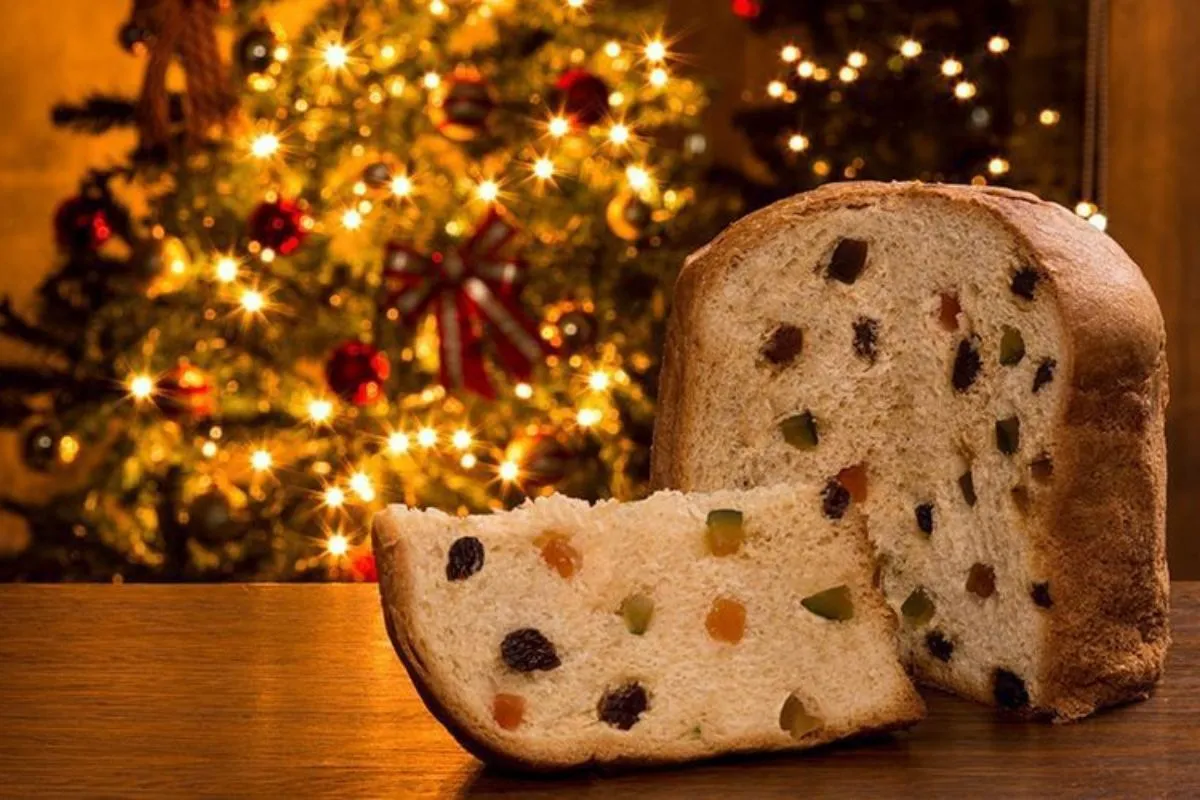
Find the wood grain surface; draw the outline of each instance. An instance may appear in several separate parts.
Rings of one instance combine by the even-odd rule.
[[[801,755],[737,760],[646,772],[530,779],[489,771],[459,749],[422,707],[386,639],[374,587],[361,585],[155,586],[0,586],[0,797],[129,796],[409,797],[510,796],[519,797],[715,797],[720,796],[1119,797],[1200,796],[1200,584],[1178,584],[1174,591],[1174,645],[1166,679],[1154,699],[1062,727],[1004,719],[984,708],[931,691],[929,719],[908,733]]]

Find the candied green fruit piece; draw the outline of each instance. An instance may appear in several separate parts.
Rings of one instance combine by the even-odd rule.
[[[628,596],[621,602],[620,613],[629,632],[635,635],[643,635],[648,628],[653,616],[655,605],[653,599],[643,593],[636,593]]]
[[[806,597],[801,600],[802,605],[813,614],[829,620],[844,621],[852,619],[854,615],[854,609],[850,591],[847,585],[840,585]]]
[[[905,619],[913,625],[918,626],[925,624],[930,621],[934,614],[935,608],[933,601],[926,593],[923,588],[919,587],[912,591],[901,607],[901,612]]]
[[[780,711],[779,724],[781,729],[790,733],[792,737],[798,739],[822,726],[822,720],[808,712],[803,703],[796,695],[792,693],[785,701]]]
[[[1018,417],[1014,416],[1002,420],[998,420],[995,424],[995,431],[997,448],[1005,455],[1014,455],[1020,448],[1020,422]]]
[[[1003,326],[1003,331],[1001,339],[999,360],[1002,365],[1011,366],[1020,363],[1026,352],[1023,337],[1018,329],[1008,326]]]
[[[709,550],[713,556],[728,556],[736,553],[739,549],[744,540],[743,517],[742,512],[734,509],[716,509],[709,512],[706,519],[706,539]]]
[[[801,450],[810,450],[816,447],[819,440],[815,418],[808,410],[800,414],[795,415],[783,420],[780,424],[780,429],[786,442],[790,445]]]

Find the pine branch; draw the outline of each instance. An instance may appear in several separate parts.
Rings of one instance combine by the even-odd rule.
[[[88,97],[79,104],[61,103],[54,106],[51,116],[53,124],[58,127],[66,128],[82,133],[100,134],[116,128],[133,126],[136,121],[136,107],[133,101],[119,96],[96,94]]]
[[[64,352],[68,352],[72,349],[70,345],[51,332],[28,323],[15,312],[12,306],[11,299],[7,296],[2,296],[0,300],[0,334],[16,339],[36,347],[47,348]]]

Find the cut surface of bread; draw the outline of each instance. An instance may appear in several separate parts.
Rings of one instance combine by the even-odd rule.
[[[651,763],[684,761],[735,752],[803,749],[857,734],[904,727],[921,718],[924,708],[896,654],[895,618],[874,585],[870,545],[857,514],[832,522],[822,517],[818,489],[777,488],[695,495],[665,492],[635,503],[588,503],[553,495],[509,512],[463,518],[394,506],[376,517],[373,534],[385,617],[395,647],[427,705],[465,747],[485,760],[535,770],[614,762]]]
[[[777,204],[740,221],[691,258],[679,277],[665,354],[652,466],[654,485],[699,492],[793,481],[857,488],[881,562],[883,589],[900,618],[904,653],[920,680],[1016,711],[1073,720],[1103,706],[1144,697],[1159,676],[1168,644],[1163,414],[1167,398],[1164,328],[1156,301],[1139,270],[1110,238],[1059,206],[1006,190],[912,184],[834,184]]]

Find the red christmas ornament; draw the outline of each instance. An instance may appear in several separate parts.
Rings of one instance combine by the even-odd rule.
[[[543,356],[548,348],[518,303],[518,277],[524,265],[519,260],[501,255],[516,230],[493,208],[470,238],[455,250],[424,255],[400,243],[388,244],[384,274],[384,307],[397,309],[405,321],[413,324],[431,312],[436,317],[439,339],[440,380],[446,387],[465,388],[489,399],[496,395],[484,368],[484,328],[490,329],[498,358],[507,371],[522,380],[530,378],[534,362]]]
[[[249,230],[251,238],[266,248],[274,250],[277,254],[286,256],[296,251],[307,236],[312,221],[296,201],[281,199],[274,202],[264,202],[259,204],[252,213],[249,220]]]
[[[761,0],[731,0],[731,8],[734,14],[742,19],[751,20],[757,19],[762,14],[762,4]]]
[[[368,405],[380,398],[383,384],[390,376],[390,365],[386,354],[371,345],[351,339],[334,349],[326,364],[325,373],[328,384],[335,393],[344,399],[360,406]]]
[[[352,560],[349,569],[351,575],[355,581],[375,583],[378,579],[376,563],[373,553],[368,551],[357,556]]]
[[[437,128],[447,138],[460,142],[473,140],[486,131],[490,116],[496,105],[491,87],[478,72],[469,69],[456,71],[448,80],[445,92],[438,103]]]
[[[555,89],[561,105],[566,114],[576,126],[586,127],[597,123],[604,119],[608,112],[609,104],[609,88],[603,80],[586,69],[577,68],[568,70],[559,77],[555,84]]]
[[[202,420],[211,416],[216,410],[216,399],[212,384],[207,374],[198,368],[189,364],[181,364],[158,381],[156,389],[159,406],[170,417],[189,417],[195,420]]]
[[[112,237],[113,231],[105,206],[100,200],[84,196],[75,196],[61,203],[55,213],[54,224],[56,240],[59,246],[70,251],[96,250]]]

